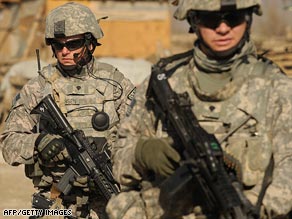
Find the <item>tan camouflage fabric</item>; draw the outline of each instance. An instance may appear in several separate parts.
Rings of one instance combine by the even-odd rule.
[[[273,172],[273,180],[266,192],[263,202],[261,218],[273,218],[280,217],[287,218],[286,214],[292,210],[292,109],[292,79],[281,73],[279,68],[270,62],[265,63],[256,57],[256,52],[253,42],[245,43],[241,51],[229,60],[224,62],[208,59],[196,45],[193,56],[189,63],[178,68],[169,80],[171,86],[177,93],[188,92],[193,104],[193,110],[203,128],[216,136],[225,152],[240,161],[242,170],[242,181],[247,187],[245,193],[252,203],[255,204],[260,190],[265,170],[273,153],[275,164]],[[143,203],[145,215],[140,218],[202,218],[197,205],[187,209],[183,209],[184,204],[177,200],[168,200],[165,206],[154,201],[152,197],[159,196],[155,181],[150,181],[152,186],[144,186],[145,181],[149,180],[148,171],[142,168],[135,160],[134,152],[137,140],[140,136],[166,138],[167,134],[162,128],[161,122],[156,123],[153,113],[145,108],[145,94],[148,83],[148,79],[138,88],[135,100],[136,102],[131,115],[121,126],[119,133],[120,138],[113,146],[114,175],[125,191],[112,199],[107,206],[107,211],[111,219],[121,218],[125,219],[134,218],[133,212],[141,212],[140,203]],[[222,80],[219,73],[227,74],[231,79],[222,86],[210,93],[198,75],[205,74],[211,84]],[[182,200],[186,199],[188,194],[196,194],[191,191],[186,191]],[[166,209],[174,201],[174,209]],[[141,191],[135,193],[130,190],[137,190],[141,187]],[[152,193],[152,196],[145,196],[144,193]],[[136,200],[132,206],[129,200]],[[155,216],[147,212],[156,212]],[[122,211],[117,212],[120,206]],[[167,217],[163,217],[166,213]]]
[[[30,114],[32,110],[46,95],[51,94],[73,128],[83,130],[86,136],[94,138],[97,137],[105,137],[108,141],[108,149],[111,150],[111,145],[116,139],[117,128],[120,122],[130,113],[131,105],[135,89],[134,85],[117,69],[111,65],[99,62],[94,57],[89,64],[92,68],[83,67],[82,72],[74,77],[63,77],[57,69],[55,65],[49,65],[43,68],[39,75],[28,82],[24,86],[15,100],[5,124],[4,130],[0,137],[3,148],[2,150],[3,156],[6,162],[11,165],[16,166],[20,164],[25,164],[26,170],[26,175],[32,179],[35,187],[46,197],[50,198],[52,196],[51,192],[52,184],[57,182],[63,174],[67,167],[63,162],[56,163],[52,166],[43,165],[38,159],[38,155],[34,148],[36,138],[39,136],[37,127],[39,124],[39,116],[35,114]],[[65,198],[75,199],[76,205],[72,205],[71,201],[66,201],[65,207],[75,209],[73,212],[77,214],[80,208],[87,208],[88,211],[93,210],[91,215],[93,219],[99,218],[96,214],[99,210],[96,206],[105,205],[105,203],[98,203],[102,199],[97,197],[89,188],[87,177],[86,180],[81,177],[75,184],[69,197]],[[104,131],[97,131],[93,129],[91,119],[96,110],[105,112],[109,115],[110,121],[109,129]]]
[[[97,39],[103,38],[103,33],[92,11],[87,7],[82,4],[77,3],[73,2],[69,2],[54,9],[49,13],[46,19],[46,23],[45,36],[46,39],[50,39],[55,38],[55,34],[58,34],[58,31],[64,31],[59,28],[64,26],[65,31],[64,33],[66,37],[87,33],[91,33]]]
[[[179,20],[181,20],[185,19],[188,11],[191,10],[215,11],[220,11],[221,9],[221,0],[178,0],[178,3],[177,8],[174,14],[174,17]],[[262,12],[260,9],[261,4],[261,0],[235,0],[233,1],[229,1],[229,4],[230,3],[234,2],[236,5],[236,9],[243,9],[255,6],[258,8],[255,12],[257,14],[261,16]]]

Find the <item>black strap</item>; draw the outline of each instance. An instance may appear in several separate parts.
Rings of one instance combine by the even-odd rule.
[[[161,69],[162,69],[165,74],[166,74],[168,78],[180,67],[189,63],[190,59],[194,56],[193,55],[194,50],[193,49],[186,52],[174,55],[169,57],[163,58],[162,58],[157,62],[156,66],[157,66]],[[175,61],[181,60],[180,59],[184,60],[180,62],[171,68],[166,71],[165,69],[167,65]]]
[[[265,193],[268,187],[272,182],[273,171],[274,167],[274,162],[273,153],[270,159],[269,163],[265,171],[264,177],[263,180],[262,185],[258,198],[256,205],[256,209],[257,215],[260,215],[260,211],[262,203],[262,202],[264,198]]]
[[[158,61],[157,65],[162,68],[167,67],[165,66],[172,62],[176,61],[180,59],[186,58],[190,56],[191,57],[193,55],[194,49],[187,51],[182,53],[171,56],[170,57],[162,58]]]

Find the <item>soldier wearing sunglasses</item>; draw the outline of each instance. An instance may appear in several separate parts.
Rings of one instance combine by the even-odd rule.
[[[239,186],[235,189],[243,190],[242,203],[249,203],[250,208],[242,208],[247,214],[243,217],[225,214],[222,209],[227,209],[231,206],[215,207],[211,210],[202,205],[207,197],[201,195],[194,181],[188,179],[190,173],[184,172],[178,177],[177,171],[181,165],[189,165],[192,174],[196,174],[197,163],[180,150],[181,138],[175,139],[175,131],[178,126],[169,126],[166,113],[161,112],[153,99],[148,99],[148,85],[154,78],[147,79],[138,89],[135,97],[136,101],[129,119],[121,125],[119,139],[114,145],[113,171],[117,180],[126,190],[110,200],[106,208],[110,219],[163,218],[262,218],[287,218],[292,208],[292,153],[292,115],[292,80],[288,77],[271,61],[257,55],[255,46],[250,37],[253,14],[261,15],[261,1],[254,0],[177,0],[174,17],[179,20],[186,20],[190,26],[190,32],[196,34],[197,38],[192,49],[184,53],[161,59],[154,71],[160,73],[155,84],[156,88],[159,80],[168,80],[171,88],[177,93],[187,92],[190,97],[191,109],[197,118],[200,126],[210,134],[215,136],[223,149],[226,171],[236,177]],[[174,174],[177,178],[172,181],[169,197],[174,197],[176,193],[178,198],[164,198],[160,191],[161,185],[164,189],[164,181]],[[195,145],[190,138],[183,141]],[[180,107],[187,107],[186,101]],[[169,105],[175,100],[169,100]],[[190,183],[185,185],[183,180]],[[202,159],[206,158],[202,152]]]
[[[105,212],[106,201],[102,195],[96,195],[96,188],[89,179],[89,176],[82,176],[71,182],[73,187],[68,194],[62,194],[54,187],[61,177],[68,168],[70,157],[67,150],[69,146],[54,127],[39,115],[31,113],[43,98],[50,94],[74,130],[82,130],[91,145],[101,147],[92,147],[98,153],[106,150],[110,155],[111,145],[115,141],[117,127],[130,111],[135,88],[131,82],[116,68],[108,64],[98,62],[93,55],[94,50],[99,46],[98,40],[103,37],[103,33],[93,13],[84,5],[72,2],[60,6],[52,10],[46,18],[45,40],[47,45],[51,47],[57,62],[42,68],[39,72],[39,76],[29,81],[15,98],[6,122],[1,138],[4,159],[9,164],[15,166],[25,164],[25,175],[31,179],[37,191],[32,198],[33,207],[45,209],[50,207],[58,215],[44,215],[44,218],[71,218],[102,219],[107,218]],[[107,144],[98,144],[101,138],[107,138]],[[60,209],[65,209],[62,216]]]

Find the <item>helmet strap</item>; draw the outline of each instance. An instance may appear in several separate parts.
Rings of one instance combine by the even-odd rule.
[[[97,46],[93,43],[92,42],[92,38],[91,34],[85,34],[85,44],[80,53],[76,53],[72,56],[74,56],[74,62],[75,62],[77,66],[82,67],[89,63],[91,61],[92,57],[92,55],[96,47]],[[94,48],[90,49],[90,47],[91,46]]]
[[[92,59],[94,50],[95,50],[96,46],[100,45],[96,40],[90,33],[86,33],[85,36],[85,41],[84,45],[79,53],[74,53],[73,56],[74,62],[77,64],[68,66],[69,65],[64,65],[59,62],[57,63],[57,67],[60,72],[65,76],[73,76],[81,73],[83,66],[87,65]],[[53,47],[51,47],[53,52],[53,55],[56,57],[55,51]],[[89,48],[92,47],[91,49]]]

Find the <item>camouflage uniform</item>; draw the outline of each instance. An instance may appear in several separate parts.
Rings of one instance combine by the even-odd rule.
[[[22,89],[15,99],[5,124],[5,128],[1,136],[1,140],[3,147],[3,156],[6,162],[11,165],[16,166],[20,164],[24,164],[27,177],[31,178],[36,189],[44,196],[48,198],[55,198],[56,193],[52,185],[58,181],[68,167],[64,162],[52,164],[52,166],[44,165],[38,156],[38,152],[35,148],[35,142],[43,125],[38,115],[30,113],[46,95],[51,94],[54,98],[57,104],[74,129],[79,129],[84,131],[85,135],[93,141],[100,137],[105,137],[108,141],[108,148],[97,148],[98,151],[105,150],[111,150],[111,146],[116,138],[117,127],[130,111],[135,88],[133,84],[120,72],[114,67],[108,64],[99,62],[93,57],[90,61],[81,68],[80,72],[72,77],[62,74],[56,64],[47,66],[42,69],[37,77],[30,80]],[[73,214],[73,218],[88,218],[97,219],[106,218],[104,211],[106,201],[94,193],[86,177],[81,177],[78,181],[74,182],[73,188],[67,196],[59,196],[52,208],[65,208],[72,209]],[[98,131],[94,129],[91,121],[92,117],[98,111],[103,111],[109,115],[109,128],[103,131]],[[53,130],[47,129],[49,133],[56,134]],[[82,13],[78,18],[82,19]]]
[[[12,165],[26,164],[26,175],[33,179],[34,186],[44,193],[49,193],[53,182],[57,181],[66,168],[64,165],[54,166],[50,168],[42,166],[38,161],[37,155],[34,149],[34,143],[39,134],[36,132],[38,124],[38,115],[29,114],[35,106],[48,94],[53,94],[58,105],[74,129],[80,129],[84,131],[86,136],[95,137],[106,137],[110,146],[114,140],[115,142],[117,125],[129,112],[131,100],[133,97],[134,87],[129,80],[124,77],[117,69],[110,65],[93,61],[94,67],[94,75],[97,79],[90,76],[85,68],[78,78],[64,77],[61,74],[54,66],[50,65],[43,68],[40,76],[31,80],[24,86],[12,107],[9,115],[6,121],[4,133],[0,136],[3,144],[3,156],[6,162]],[[90,106],[96,107],[99,111],[103,110],[110,116],[110,126],[108,130],[102,131],[97,131],[93,129],[91,122],[92,115],[96,112]],[[76,188],[75,194],[86,199],[83,204],[87,203],[85,194],[80,188]],[[107,79],[111,79],[122,85],[120,87]],[[82,106],[87,108],[80,110]],[[88,185],[80,185],[84,188]],[[95,204],[92,201],[91,205]]]
[[[279,68],[269,61],[257,58],[255,46],[251,41],[246,41],[241,50],[229,59],[222,62],[210,59],[202,52],[196,42],[191,60],[186,64],[178,67],[168,80],[173,90],[179,93],[188,92],[193,104],[192,109],[203,128],[216,136],[225,152],[240,162],[242,171],[242,182],[245,186],[244,192],[250,201],[255,204],[260,191],[265,171],[273,154],[274,160],[273,181],[267,189],[262,204],[261,218],[288,218],[287,214],[292,210],[292,172],[291,168],[292,162],[292,119],[291,115],[292,109],[292,80],[283,74]],[[145,106],[145,97],[148,79],[139,87],[135,97],[136,101],[131,115],[121,126],[119,133],[120,137],[113,147],[114,175],[125,191],[110,200],[107,209],[110,219],[122,218],[127,219],[141,218],[145,219],[168,218],[204,218],[198,206],[191,206],[186,209],[180,201],[170,200],[166,203],[159,202],[159,195],[160,191],[157,185],[157,180],[149,179],[149,173],[136,161],[135,152],[137,142],[140,137],[147,137],[169,138],[160,121],[158,123],[152,111],[148,111]],[[167,68],[183,63],[183,59],[170,64]],[[192,191],[186,191],[183,195],[185,199],[192,195]],[[206,80],[209,86],[205,87]]]

